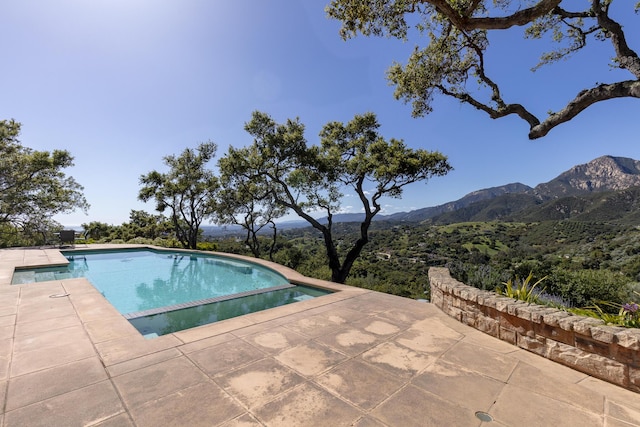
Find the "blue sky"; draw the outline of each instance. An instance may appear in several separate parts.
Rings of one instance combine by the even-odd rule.
[[[607,154],[640,159],[640,102],[632,99],[614,100],[598,104],[540,140],[528,141],[526,123],[514,117],[496,120],[454,100],[439,98],[431,115],[416,119],[410,116],[410,107],[393,98],[393,88],[385,81],[385,71],[394,60],[404,63],[418,39],[403,42],[393,39],[359,37],[345,42],[338,35],[339,23],[326,18],[324,8],[328,0],[287,1],[127,0],[5,0],[0,8],[2,12],[3,67],[0,72],[0,119],[13,118],[22,123],[21,144],[39,150],[68,149],[75,158],[75,166],[65,171],[81,184],[91,208],[87,216],[80,211],[55,218],[65,226],[97,221],[116,224],[128,221],[132,208],[153,212],[154,204],[138,202],[139,176],[154,169],[163,170],[162,158],[209,140],[218,144],[218,157],[226,152],[228,145],[239,147],[252,143],[243,126],[255,109],[266,112],[279,122],[297,117],[306,125],[308,142],[316,144],[321,127],[330,120],[349,121],[356,113],[376,112],[383,136],[403,139],[410,147],[441,151],[455,168],[446,176],[408,186],[402,199],[385,199],[385,214],[452,202],[474,190],[516,182],[533,186],[552,179],[571,167]],[[629,74],[609,68],[608,60],[613,54],[608,41],[571,59],[533,73],[529,72],[548,43],[522,40],[522,28],[491,38],[489,75],[502,84],[506,101],[521,102],[543,117],[547,110],[557,110],[586,85],[631,78]],[[626,27],[632,48],[640,49],[639,16],[633,14],[630,6],[622,2],[613,5]],[[359,212],[361,208],[344,199],[345,211]]]

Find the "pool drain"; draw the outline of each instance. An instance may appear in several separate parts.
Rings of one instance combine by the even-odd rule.
[[[481,411],[477,411],[476,413],[475,411],[475,416],[480,420],[484,422],[489,422],[493,421],[493,417],[489,414],[487,412]]]

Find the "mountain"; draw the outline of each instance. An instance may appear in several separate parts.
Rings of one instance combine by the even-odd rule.
[[[440,215],[430,219],[435,223],[446,223],[466,221],[514,220],[525,221],[536,221],[565,219],[596,220],[610,220],[632,221],[624,216],[635,215],[634,209],[629,207],[635,203],[637,192],[632,189],[640,185],[640,162],[630,158],[602,156],[586,164],[575,166],[547,183],[543,183],[518,195],[502,195],[495,198],[474,203],[466,207],[461,211],[451,215]],[[620,215],[612,215],[614,209],[613,199]],[[602,193],[611,193],[606,197]],[[626,192],[622,194],[614,194],[618,192]]]
[[[640,161],[624,157],[602,156],[587,163],[575,166],[546,183],[542,183],[533,188],[521,183],[513,183],[474,191],[457,200],[436,206],[388,215],[376,215],[374,221],[405,222],[428,222],[436,224],[476,221],[513,221],[534,222],[552,220],[574,219],[584,221],[612,221],[634,224],[640,223]],[[360,213],[334,214],[333,223],[360,222],[365,216]],[[306,221],[300,220],[277,224],[280,230],[310,226]],[[238,231],[235,229],[224,228],[216,231],[206,230],[212,234],[226,234]]]
[[[440,224],[471,221],[516,220],[538,221],[546,219],[566,219],[596,208],[600,211],[594,216],[603,217],[602,212],[612,208],[597,197],[591,199],[585,196],[596,193],[627,190],[640,185],[640,161],[629,158],[608,156],[602,156],[588,163],[575,166],[552,180],[532,188],[522,184],[513,184],[474,192],[456,201],[435,207],[422,209],[405,214],[405,218],[415,221],[428,221]],[[632,191],[619,196],[627,200],[636,194]]]
[[[636,225],[640,223],[640,187],[633,187],[622,190],[597,192],[574,196],[570,196],[551,200],[536,208],[526,208],[520,212],[513,215],[512,220],[526,222],[536,222],[552,220],[573,220],[587,222],[613,222],[630,225]]]
[[[640,185],[640,161],[629,158],[608,156],[602,156],[588,163],[576,166],[563,173],[556,178],[546,183],[540,184],[533,189],[533,193],[542,198],[557,198],[567,196],[571,196],[593,192],[613,190],[621,190]]]
[[[393,221],[405,221],[409,222],[414,221],[422,221],[450,212],[454,212],[466,208],[471,205],[478,202],[491,200],[504,195],[511,194],[520,194],[534,190],[530,187],[520,183],[512,183],[501,186],[493,187],[472,192],[457,200],[433,207],[429,207],[407,212],[401,212],[385,216],[381,219]]]

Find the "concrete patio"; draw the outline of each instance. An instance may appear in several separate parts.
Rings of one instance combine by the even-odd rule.
[[[84,278],[11,286],[11,277],[16,266],[42,266],[66,261],[57,249],[0,249],[0,426],[355,426],[586,426],[626,427],[640,425],[640,396],[514,347],[455,321],[430,304],[306,278],[284,267],[275,267],[293,281],[332,287],[340,292],[314,299],[146,340]]]

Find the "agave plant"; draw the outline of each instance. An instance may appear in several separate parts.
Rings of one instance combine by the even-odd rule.
[[[536,291],[537,286],[549,276],[546,276],[531,284],[533,277],[533,272],[530,272],[528,276],[523,280],[520,280],[517,275],[514,282],[511,278],[507,282],[503,282],[504,288],[498,288],[496,293],[529,303],[536,303],[540,294],[545,291],[544,289]]]

